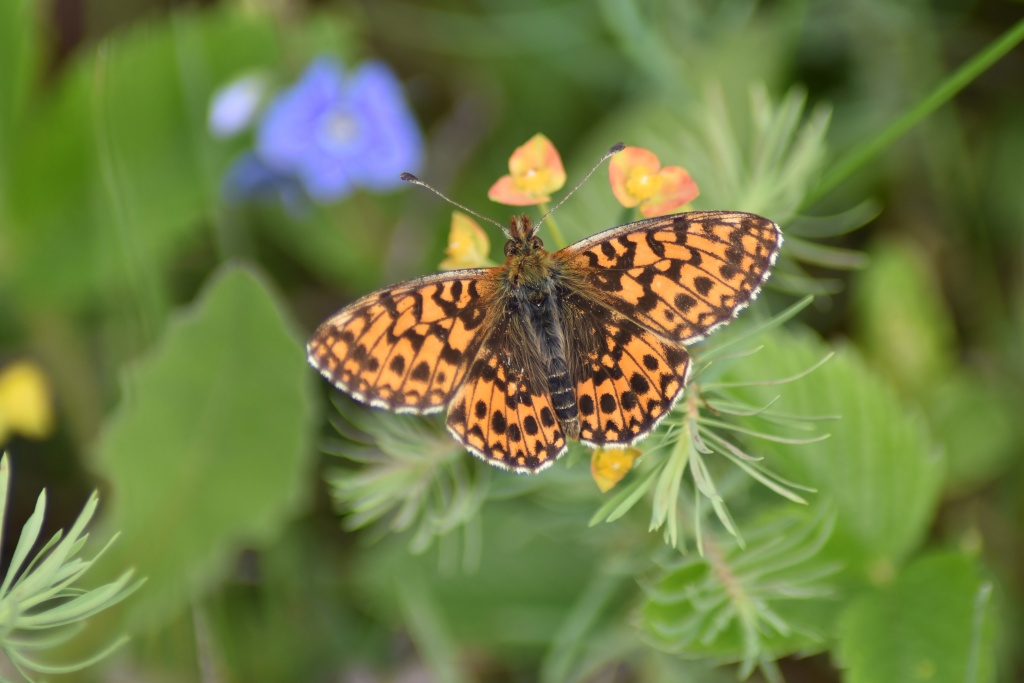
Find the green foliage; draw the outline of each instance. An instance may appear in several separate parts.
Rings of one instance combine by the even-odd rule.
[[[241,65],[269,63],[277,56],[270,25],[234,15],[209,15],[149,26],[112,41],[62,75],[57,88],[22,123],[13,139],[7,162],[11,172],[7,197],[10,213],[8,248],[18,256],[11,265],[12,286],[26,305],[81,308],[91,305],[97,297],[128,294],[145,325],[154,326],[166,305],[163,275],[195,238],[209,212],[219,165],[205,129],[205,104],[211,90]],[[219,46],[228,43],[233,47],[225,55]]]
[[[81,588],[80,580],[109,546],[101,549],[90,560],[78,557],[89,539],[85,531],[96,510],[100,499],[94,492],[66,536],[60,530],[28,560],[41,534],[47,499],[44,490],[38,497],[34,511],[23,526],[0,589],[0,650],[26,680],[32,680],[31,673],[58,674],[80,671],[103,658],[124,643],[124,637],[82,661],[56,664],[38,658],[40,654],[52,651],[78,633],[83,621],[125,599],[141,585],[142,581],[132,581],[132,570],[126,571],[109,583],[90,589]],[[0,537],[3,536],[10,483],[10,469],[8,457],[5,452],[0,460]]]
[[[996,680],[993,647],[994,624],[991,581],[984,578],[973,559],[961,553],[936,553],[916,560],[894,583],[862,594],[846,607],[840,621],[840,659],[850,683],[882,681],[927,680],[939,683],[983,683]]]
[[[921,393],[934,381],[953,372],[957,363],[954,350],[955,331],[943,303],[936,279],[928,269],[924,256],[908,245],[881,243],[871,255],[871,267],[862,276],[856,290],[859,334],[859,340],[865,351],[896,385],[912,395]]]
[[[247,268],[227,265],[213,277],[192,309],[172,320],[160,345],[125,374],[125,400],[110,421],[99,450],[97,469],[117,491],[107,522],[123,535],[116,554],[119,561],[128,558],[150,583],[129,606],[133,621],[159,622],[183,608],[185,604],[225,574],[230,556],[244,544],[263,545],[280,532],[284,521],[305,506],[312,451],[310,430],[316,415],[312,394],[313,379],[305,370],[302,347],[284,313],[263,278]]]
[[[828,424],[830,438],[813,449],[773,442],[759,443],[758,450],[782,476],[818,490],[817,505],[835,506],[836,528],[822,556],[843,563],[846,579],[857,583],[889,580],[922,541],[937,502],[943,473],[942,457],[929,439],[923,419],[905,408],[891,387],[871,372],[855,349],[845,345],[822,367],[781,391],[770,385],[735,387],[735,394],[758,406],[776,400],[772,408],[795,415],[838,415],[842,418]],[[758,353],[756,366],[743,368],[742,381],[752,384],[800,373],[825,355],[827,347],[808,331],[779,332],[763,337],[764,348]],[[761,416],[746,418],[753,429],[763,428],[767,421]]]
[[[1003,379],[986,374],[978,368],[961,363],[955,348],[956,335],[946,304],[938,290],[936,274],[930,271],[922,256],[908,245],[885,242],[872,253],[870,269],[864,272],[856,289],[855,312],[861,344],[876,366],[884,370],[903,394],[919,402],[927,414],[933,435],[942,444],[949,467],[944,487],[951,492],[964,491],[990,479],[1007,467],[1021,432],[1015,417],[1014,400]]]
[[[747,542],[742,546],[733,538],[721,546],[708,539],[703,556],[682,556],[663,569],[654,584],[648,588],[641,615],[644,627],[659,646],[689,658],[707,657],[741,662],[740,675],[746,677],[759,665],[770,680],[781,680],[772,660],[786,653],[820,650],[825,645],[820,620],[821,606],[816,612],[799,603],[832,601],[834,593],[826,581],[840,566],[822,558],[822,550],[832,531],[832,518],[827,512],[820,518],[774,509],[762,519],[746,526]]]
[[[467,526],[474,524],[487,494],[488,470],[477,468],[438,422],[384,414],[353,408],[347,399],[339,399],[334,402],[340,412],[334,423],[341,437],[326,448],[327,452],[341,456],[362,466],[358,469],[337,469],[327,478],[339,508],[350,513],[344,521],[348,528],[357,529],[386,520],[386,531],[400,533],[415,527],[409,546],[413,553],[424,552],[436,538],[461,528],[472,534]]]

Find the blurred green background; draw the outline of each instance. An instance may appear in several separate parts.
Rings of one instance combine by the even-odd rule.
[[[0,430],[12,469],[0,573],[6,573],[41,489],[48,491],[43,537],[71,527],[93,489],[101,496],[86,556],[121,534],[81,582],[85,589],[110,582],[131,567],[146,583],[60,646],[37,642],[32,658],[49,663],[82,660],[125,634],[132,639],[100,662],[53,681],[695,681],[1012,681],[1024,679],[1024,423],[1024,56],[1020,2],[558,0],[401,2],[2,0],[0,14]],[[416,173],[456,200],[504,222],[512,211],[485,199],[515,147],[542,131],[563,154],[571,186],[615,141],[649,148],[666,164],[686,166],[702,190],[694,208],[752,210],[778,221],[788,239],[767,293],[733,325],[695,350],[701,426],[763,461],[752,463],[705,435],[715,455],[688,450],[686,419],[648,443],[637,469],[608,494],[596,488],[582,447],[536,478],[497,472],[456,448],[436,421],[371,412],[338,395],[305,364],[304,341],[319,322],[346,303],[380,286],[434,271],[444,256],[451,206],[418,188],[354,192],[330,201],[225,198],[225,175],[258,135],[216,136],[208,125],[211,102],[224,86],[247,74],[260,73],[271,101],[325,54],[352,69],[371,57],[390,65],[422,130],[424,163]],[[600,171],[557,214],[570,241],[625,221]],[[4,584],[0,597],[0,674],[18,680],[13,663],[29,635],[20,619],[38,609]],[[920,106],[953,72],[1013,30],[1001,56],[943,106]],[[772,490],[746,474],[761,467],[794,484]],[[783,326],[767,322],[807,295],[814,299]],[[904,136],[880,137],[900,120],[914,124]],[[502,252],[499,232],[488,226],[494,259]]]

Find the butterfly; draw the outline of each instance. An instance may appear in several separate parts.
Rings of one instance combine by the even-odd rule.
[[[322,323],[307,346],[309,362],[330,382],[363,403],[401,413],[428,414],[448,409],[446,426],[456,441],[482,460],[502,468],[533,474],[551,465],[575,439],[590,447],[625,447],[652,433],[682,396],[692,365],[686,348],[729,321],[756,297],[778,255],[783,236],[776,223],[755,214],[724,211],[699,211],[652,218],[612,228],[550,254],[527,216],[512,217],[500,267],[448,271],[393,285],[359,299]]]

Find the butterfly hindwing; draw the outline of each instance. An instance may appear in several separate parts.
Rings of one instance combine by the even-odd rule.
[[[614,228],[569,246],[554,255],[563,259],[587,288],[599,293],[604,301],[624,315],[667,338],[689,343],[699,340],[718,326],[730,320],[757,295],[775,260],[783,239],[776,223],[757,215],[739,212],[707,211],[676,214],[637,222]]]
[[[506,321],[497,323],[481,348],[471,366],[465,383],[452,400],[447,421],[448,430],[475,455],[496,466],[521,472],[536,472],[549,466],[567,449],[566,438],[558,422],[543,372],[537,372],[535,359],[523,357],[525,346],[522,337],[516,334],[516,326]]]
[[[370,294],[347,307],[321,325],[308,345],[309,361],[331,382],[360,401],[401,412],[426,413],[442,410],[465,379],[467,371],[485,336],[487,314],[494,289],[492,268],[446,272],[402,283]]]
[[[632,444],[646,437],[669,412],[682,395],[690,368],[690,357],[681,343],[668,340],[597,301],[588,301],[579,293],[565,295],[563,306],[569,326],[567,335],[575,361],[570,367],[580,415],[580,441],[591,447]]]

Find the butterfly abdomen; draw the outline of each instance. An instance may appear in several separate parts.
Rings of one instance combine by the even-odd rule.
[[[551,290],[553,284],[550,278],[543,278],[539,283],[523,284],[515,291],[520,305],[519,310],[526,313],[539,359],[546,371],[547,388],[550,395],[552,408],[565,436],[574,439],[578,438],[580,429],[578,405],[566,355],[566,345],[556,297]]]
[[[548,387],[557,419],[562,426],[566,437],[578,440],[580,428],[577,400],[566,360],[562,357],[557,357],[552,359],[547,377]]]

